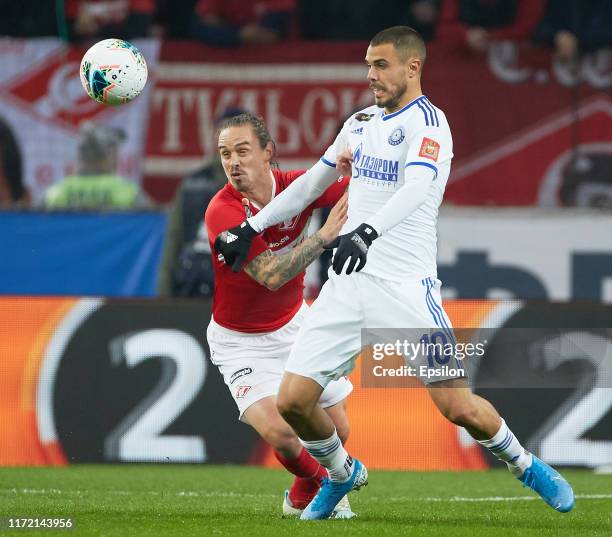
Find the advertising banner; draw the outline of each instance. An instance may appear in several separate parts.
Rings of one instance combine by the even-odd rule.
[[[610,240],[612,217],[608,212],[571,209],[512,209],[458,208],[444,207],[440,212],[438,242],[438,274],[443,283],[442,292],[446,298],[524,298],[558,300],[587,299],[612,303],[612,244]]]
[[[277,466],[274,455],[250,427],[238,421],[238,411],[217,369],[210,363],[205,333],[211,312],[210,301],[11,297],[0,299],[0,465],[59,465],[82,462],[248,463]],[[455,326],[471,327],[474,339],[483,334],[474,328],[487,327],[487,353],[478,368],[468,371],[473,389],[491,400],[526,447],[554,464],[596,466],[612,463],[612,389],[612,344],[610,307],[588,303],[560,304],[508,301],[446,301],[445,308]],[[365,353],[351,377],[356,388],[347,401],[351,423],[350,448],[371,468],[426,470],[483,469],[494,462],[464,431],[444,419],[430,400],[426,389],[419,386],[375,386],[367,375],[377,375]],[[509,375],[507,384],[498,384],[501,377]]]
[[[0,294],[61,295],[150,296],[155,296],[158,270],[166,228],[166,214],[161,212],[107,213],[35,212],[1,212],[0,217],[0,235],[3,239],[3,256],[0,265]]]

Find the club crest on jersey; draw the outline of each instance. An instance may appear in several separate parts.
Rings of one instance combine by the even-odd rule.
[[[402,126],[399,126],[394,130],[388,138],[388,143],[393,146],[397,146],[398,145],[405,139],[405,135],[404,130]]]
[[[352,177],[356,179],[360,177],[388,182],[398,182],[399,161],[395,160],[384,159],[368,155],[362,152],[362,144],[358,145],[353,154],[353,173]]]
[[[291,230],[295,228],[300,218],[301,214],[302,213],[299,213],[293,217],[289,219],[285,220],[279,224],[278,225],[278,229],[284,231]]]
[[[236,391],[236,398],[244,398],[250,390],[251,386],[246,385],[242,385],[238,387]]]
[[[363,122],[364,121],[370,121],[370,119],[376,114],[358,113],[354,116],[354,120]]]
[[[438,159],[440,147],[439,143],[429,138],[425,137],[422,142],[421,148],[420,149],[419,156],[430,159],[436,162]]]

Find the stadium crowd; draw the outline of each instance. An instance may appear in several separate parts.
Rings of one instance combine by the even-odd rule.
[[[33,0],[26,3],[0,0],[3,16],[0,22],[0,35],[23,37],[60,35],[71,41],[81,41],[109,35],[125,38],[160,36],[176,39],[195,39],[215,47],[230,47],[274,44],[287,39],[324,40],[365,40],[371,36],[373,29],[399,24],[413,26],[428,40],[439,40],[458,44],[476,52],[483,52],[493,40],[529,40],[554,48],[559,56],[566,59],[574,58],[581,52],[612,46],[612,3],[607,0],[365,0],[349,3],[339,0],[183,0],[179,2],[168,0],[65,0],[63,13],[56,12],[56,3],[43,0]]]

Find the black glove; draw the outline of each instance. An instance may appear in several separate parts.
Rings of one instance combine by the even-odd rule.
[[[220,260],[223,259],[227,265],[231,265],[233,272],[239,272],[249,252],[252,240],[258,234],[249,224],[246,220],[242,224],[221,233],[216,237],[214,246]]]
[[[371,225],[363,223],[351,232],[340,236],[327,247],[333,247],[337,240],[337,249],[333,258],[332,264],[333,270],[340,275],[347,259],[350,259],[346,272],[347,275],[352,273],[358,260],[359,262],[355,272],[359,271],[366,265],[367,253],[369,248],[373,241],[378,237],[378,234]]]

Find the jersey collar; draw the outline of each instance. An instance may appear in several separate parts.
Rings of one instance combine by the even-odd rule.
[[[272,170],[270,170],[270,175],[272,183],[272,187],[271,200],[274,199],[276,192],[276,187],[277,189],[276,182],[276,178]],[[262,208],[255,201],[251,201],[252,204],[259,212]]]
[[[386,115],[383,109],[381,116],[383,121],[385,121],[394,117],[402,113],[410,108],[414,105],[421,101],[426,99],[425,95],[421,95],[409,103],[401,109],[393,113]]]

